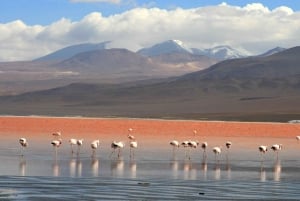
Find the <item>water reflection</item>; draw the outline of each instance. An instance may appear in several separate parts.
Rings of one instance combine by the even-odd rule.
[[[91,164],[92,175],[95,177],[97,177],[99,174],[99,160],[97,159],[98,158],[92,157]]]
[[[203,176],[206,181],[207,177],[207,162],[206,157],[204,160],[203,158],[201,165],[201,169],[203,173]]]
[[[190,179],[193,180],[197,179],[197,170],[194,166],[192,162],[189,160],[185,160],[183,165],[184,179],[186,180]]]
[[[60,169],[59,164],[57,160],[54,160],[53,164],[52,165],[52,172],[54,177],[58,177],[60,174]]]
[[[20,157],[19,166],[19,175],[21,176],[25,176],[26,174],[26,159],[24,157]]]
[[[220,164],[218,163],[216,163],[214,168],[214,172],[215,180],[220,180],[221,178],[221,171]]]
[[[178,160],[176,158],[172,158],[174,159],[170,161],[170,166],[172,170],[173,178],[177,179],[178,178],[179,164]]]
[[[281,170],[282,170],[281,166],[281,162],[280,160],[276,160],[276,162],[275,162],[273,170],[274,170],[273,174],[274,178],[274,181],[280,181],[281,177]]]
[[[71,160],[69,162],[70,176],[73,177],[81,177],[82,175],[82,163],[79,157],[78,156],[75,160],[75,158],[71,158]]]
[[[122,157],[119,158],[114,160],[111,160],[111,172],[112,176],[123,176],[124,170],[124,161]]]
[[[129,166],[130,164],[130,168],[131,178],[136,178],[137,170],[137,164],[135,160],[131,160]]]

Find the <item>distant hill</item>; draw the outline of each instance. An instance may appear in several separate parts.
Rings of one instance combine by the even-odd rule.
[[[111,42],[108,41],[107,42],[97,43],[98,44],[88,43],[73,45],[60,49],[54,52],[39,58],[38,58],[33,61],[58,61],[68,59],[75,55],[79,53],[95,50],[99,50],[106,49],[107,44]]]
[[[21,95],[1,97],[0,102],[0,113],[26,115],[30,114],[100,116],[146,117],[157,118],[177,118],[200,119],[229,120],[266,121],[284,121],[300,118],[299,98],[300,94],[299,88],[300,84],[300,47],[295,47],[266,57],[255,57],[229,60],[218,63],[207,69],[177,77],[165,79],[154,83],[135,83],[108,85],[98,84],[87,84],[79,83],[38,92],[25,93]]]
[[[117,79],[126,77],[132,80],[139,80],[149,78],[159,78],[163,77],[176,76],[206,68],[215,63],[217,61],[203,56],[196,56],[180,54],[176,54],[177,62],[168,62],[173,55],[168,55],[169,60],[166,62],[166,55],[156,59],[143,56],[125,49],[105,49],[103,50],[97,50],[81,53],[74,56],[55,65],[56,68],[71,71],[79,72],[82,76],[92,78],[90,77],[107,78],[113,78]],[[196,62],[196,64],[192,67],[184,64]]]
[[[265,53],[258,55],[259,56],[264,57],[272,55],[283,51],[287,49],[285,48],[280,47],[276,47],[272,49],[265,52]]]

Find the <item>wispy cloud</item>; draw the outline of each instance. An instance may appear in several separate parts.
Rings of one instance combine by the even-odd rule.
[[[121,3],[121,0],[70,0],[70,2],[77,3],[108,3],[117,4]]]
[[[88,42],[95,42],[112,41],[112,47],[120,47],[127,48],[134,51],[140,48],[147,47],[159,42],[170,39],[179,39],[191,47],[206,48],[218,45],[229,45],[235,48],[241,48],[255,54],[260,53],[276,46],[289,47],[299,45],[300,41],[299,37],[300,33],[300,12],[295,12],[291,9],[287,7],[279,7],[272,10],[261,4],[249,4],[243,7],[232,6],[224,3],[217,6],[202,7],[190,9],[184,9],[178,8],[170,10],[155,8],[137,8],[118,14],[105,17],[99,12],[90,13],[78,21],[72,21],[64,18],[49,25],[45,26],[29,26],[19,20],[4,24],[0,24],[0,60],[12,60],[33,59],[69,45]]]

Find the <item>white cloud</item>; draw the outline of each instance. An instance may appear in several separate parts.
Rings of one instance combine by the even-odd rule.
[[[108,3],[117,4],[121,3],[121,0],[70,0],[70,2],[79,3]]]
[[[111,47],[122,47],[135,51],[143,47],[147,47],[159,42],[170,39],[178,39],[182,41],[190,47],[206,48],[218,45],[229,45],[235,48],[241,48],[249,51],[255,54],[260,53],[277,46],[288,47],[299,45],[300,41],[299,37],[300,33],[300,14],[287,7],[282,6],[272,10],[259,3],[249,4],[244,7],[233,6],[223,3],[217,6],[202,7],[191,9],[184,9],[178,8],[170,10],[155,8],[137,8],[118,14],[106,17],[97,12],[91,13],[83,18],[79,21],[72,21],[64,18],[49,25],[45,26],[30,26],[25,24],[19,20],[4,24],[0,24],[0,61],[9,60],[16,60],[33,59],[69,45],[88,42],[95,42],[112,41]]]

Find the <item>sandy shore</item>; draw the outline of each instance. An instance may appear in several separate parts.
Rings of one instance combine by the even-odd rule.
[[[68,118],[52,117],[22,117],[2,116],[0,119],[0,133],[1,137],[8,136],[18,136],[23,135],[33,137],[43,137],[57,131],[63,132],[64,137],[72,137],[83,136],[86,138],[107,137],[111,138],[113,137],[126,138],[128,132],[128,128],[133,128],[133,134],[137,136],[143,136],[143,138],[156,139],[162,138],[177,139],[181,140],[182,139],[192,138],[194,136],[193,131],[196,130],[198,137],[242,137],[265,138],[269,137],[282,138],[295,138],[296,135],[300,135],[300,124],[280,123],[260,123],[238,122],[189,121],[179,120],[159,120],[115,118],[79,118],[72,117]]]

